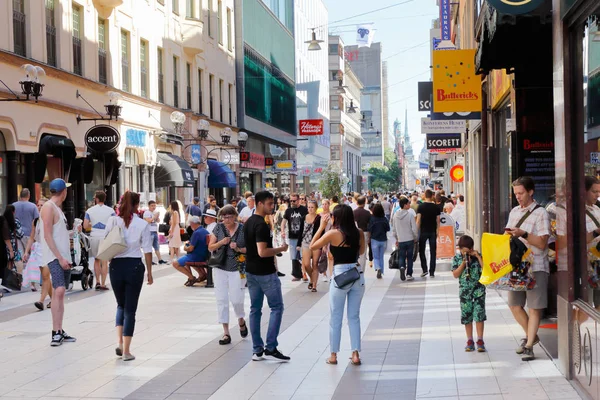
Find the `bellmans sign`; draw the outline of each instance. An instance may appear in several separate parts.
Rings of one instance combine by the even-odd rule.
[[[85,135],[84,142],[89,150],[99,153],[109,152],[116,149],[120,142],[120,135],[117,129],[108,125],[97,125],[90,128]]]
[[[545,0],[489,0],[490,5],[494,7],[497,10],[502,13],[515,15],[529,13],[533,11],[543,4]]]

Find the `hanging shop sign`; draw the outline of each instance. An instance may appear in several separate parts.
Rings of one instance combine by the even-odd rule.
[[[418,82],[418,111],[422,112],[423,111],[432,111],[433,84],[433,82],[429,81],[423,82]]]
[[[84,142],[88,149],[98,153],[103,153],[112,151],[116,149],[120,142],[120,135],[117,129],[108,125],[95,125],[88,130],[85,135]]]
[[[600,152],[591,152],[590,155],[590,163],[596,165],[600,165]]]
[[[451,168],[450,172],[450,176],[453,181],[459,183],[464,181],[464,167],[461,165],[456,165]]]
[[[282,160],[280,161],[275,161],[273,166],[273,170],[276,171],[281,171],[296,172],[297,169],[295,160]]]
[[[261,170],[265,170],[265,156],[257,153],[247,152],[240,152],[241,167],[244,168],[254,169]]]
[[[516,15],[528,13],[532,12],[543,4],[545,0],[489,0],[490,5],[498,11],[502,13]]]
[[[324,131],[324,123],[323,119],[308,119],[304,120],[299,120],[299,136],[314,136],[323,135]]]
[[[482,101],[481,100],[481,78],[475,74],[476,71],[474,63],[476,50],[472,49],[470,50],[438,51],[433,52],[433,85],[434,97],[433,110],[436,112],[481,112]]]
[[[440,17],[441,39],[444,40],[451,40],[451,9],[450,0],[439,0],[440,13]]]
[[[191,147],[191,164],[196,165],[197,165],[201,163],[201,146],[198,144],[193,144],[189,147]]]
[[[265,167],[269,168],[272,167],[274,163],[274,159],[271,157],[265,157]]]
[[[447,152],[450,150],[457,150],[462,148],[462,141],[460,133],[453,133],[451,134],[427,134],[426,145],[426,149],[432,152]]]
[[[429,118],[421,118],[421,134],[436,134],[457,133],[461,133],[466,131],[466,124],[465,120],[455,120],[437,121],[433,121]]]
[[[148,131],[130,128],[126,130],[126,147],[133,147],[142,148],[146,147],[146,142],[147,132]]]
[[[224,164],[231,165],[239,165],[240,163],[240,153],[233,151],[232,152],[226,151],[222,151],[221,153],[221,157],[223,161]]]
[[[517,160],[516,167],[517,176],[529,176],[533,178],[535,185],[534,199],[541,204],[545,203],[551,199],[555,194],[555,166],[554,141],[548,138],[547,132],[542,132],[538,133],[529,133],[527,137],[517,136],[516,159]]]

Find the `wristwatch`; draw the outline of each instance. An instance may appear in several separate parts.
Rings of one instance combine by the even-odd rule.
[[[521,236],[523,239],[527,239],[528,235],[528,232],[526,232]]]

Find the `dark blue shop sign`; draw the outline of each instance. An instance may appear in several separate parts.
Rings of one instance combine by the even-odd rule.
[[[130,128],[126,130],[126,147],[146,147],[147,131]]]
[[[516,15],[522,14],[529,13],[533,11],[543,4],[545,0],[489,0],[490,5],[494,7],[497,10],[502,13]]]

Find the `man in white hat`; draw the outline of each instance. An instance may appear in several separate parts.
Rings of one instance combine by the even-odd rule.
[[[203,213],[204,221],[206,225],[206,229],[210,235],[217,224],[216,222],[217,220],[217,213],[216,211],[212,209],[208,209]]]

